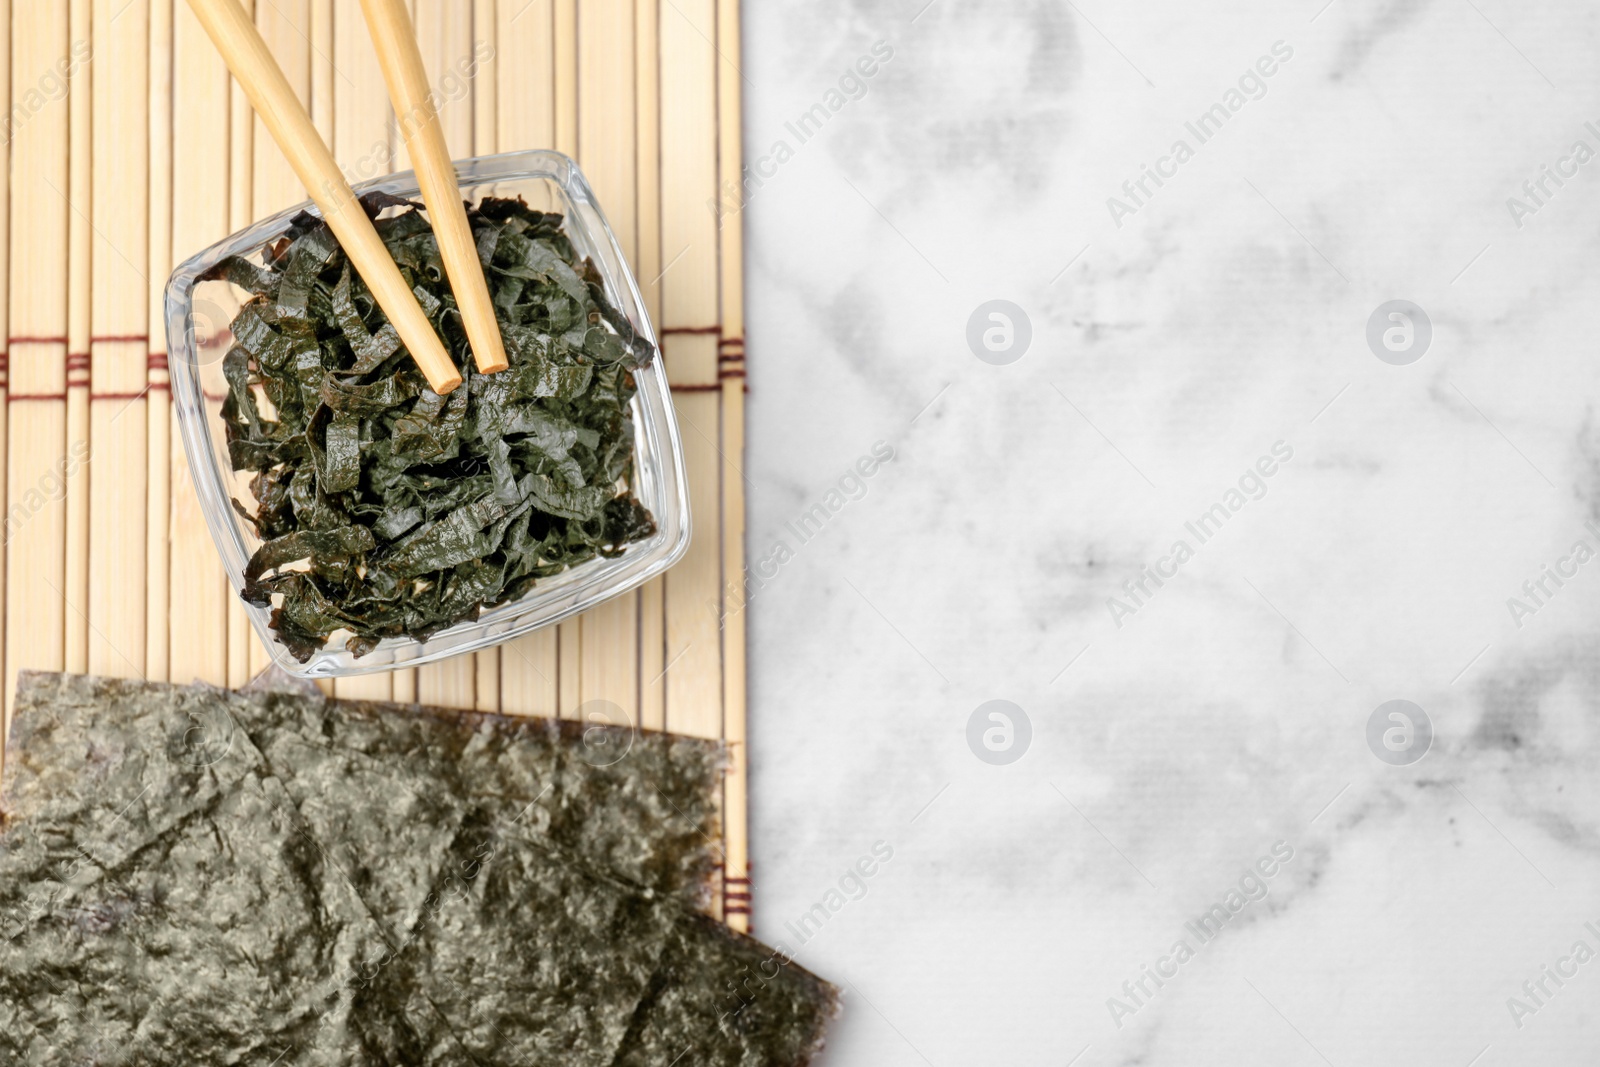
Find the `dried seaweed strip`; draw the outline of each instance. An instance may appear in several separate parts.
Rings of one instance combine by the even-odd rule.
[[[231,325],[235,343],[223,362],[229,391],[222,410],[233,468],[260,472],[250,485],[257,507],[247,514],[266,543],[253,555],[242,596],[253,604],[274,606],[270,624],[296,658],[308,659],[337,631],[347,632],[346,647],[359,656],[387,637],[421,638],[523,595],[538,580],[598,556],[613,556],[656,531],[652,516],[631,494],[633,371],[651,362],[655,350],[608,301],[597,267],[579,259],[560,228],[562,217],[532,210],[519,200],[488,199],[468,213],[492,289],[511,367],[498,376],[477,375],[430,225],[416,205],[382,193],[363,198],[369,215],[400,207],[401,214],[377,220],[379,234],[463,372],[463,384],[446,399],[432,393],[324,224],[311,215],[297,216],[262,266],[230,259],[217,272],[254,293]],[[352,525],[370,533],[372,544],[312,543],[309,569],[289,570],[276,538]],[[264,415],[257,392],[270,401],[272,416]]]
[[[398,334],[392,325],[386,322],[375,333],[368,330],[364,317],[356,305],[353,293],[350,268],[347,262],[331,295],[331,305],[335,319],[355,357],[355,362],[344,372],[352,377],[370,373],[379,367],[400,349],[401,344]]]

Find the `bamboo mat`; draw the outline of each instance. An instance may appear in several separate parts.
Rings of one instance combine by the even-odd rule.
[[[7,726],[17,670],[31,668],[241,685],[268,661],[227,583],[198,508],[170,406],[161,292],[174,264],[259,218],[306,197],[183,0],[0,0],[0,57],[8,114],[0,141],[0,173],[9,175],[7,210],[0,212],[0,314],[7,322],[0,378],[5,509],[3,654]],[[727,739],[733,760],[723,807],[724,878],[714,909],[736,928],[749,929],[745,759],[745,637],[742,605],[744,393],[741,217],[717,212],[719,185],[740,182],[739,0],[411,0],[453,157],[549,147],[576,157],[596,191],[640,284],[661,342],[684,439],[695,530],[687,557],[663,578],[581,616],[492,650],[414,669],[334,682],[337,695],[574,718],[618,708],[640,726]],[[358,0],[254,0],[253,18],[352,181],[408,168]]]

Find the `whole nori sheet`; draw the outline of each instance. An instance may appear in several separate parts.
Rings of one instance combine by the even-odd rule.
[[[396,1064],[806,1064],[837,1004],[833,989],[777,954],[694,913],[708,879],[720,749],[709,742],[626,730],[597,748],[592,726],[272,693],[246,693],[59,675],[23,674],[0,808],[0,1062],[127,1065],[167,1063]]]

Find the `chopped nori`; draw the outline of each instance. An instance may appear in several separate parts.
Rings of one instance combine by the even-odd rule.
[[[655,533],[654,519],[632,494],[634,371],[651,363],[655,349],[610,302],[594,263],[578,258],[556,215],[531,209],[521,200],[489,198],[468,211],[511,365],[495,376],[475,374],[461,318],[444,273],[431,226],[415,204],[383,193],[362,199],[370,215],[395,207],[402,213],[378,221],[377,230],[462,372],[463,384],[446,397],[433,392],[323,222],[303,213],[265,253],[265,265],[233,256],[211,272],[252,293],[232,324],[233,344],[222,365],[230,389],[221,409],[233,467],[256,472],[250,484],[255,510],[238,507],[263,542],[248,563],[243,598],[272,608],[271,628],[302,662],[342,629],[349,650],[361,656],[385,637],[423,638],[525,594],[537,580],[593,558],[613,556]]]
[[[589,726],[302,696],[23,673],[0,807],[0,1063],[141,1065],[173,1062],[409,1065],[586,1064],[622,1066],[685,1063],[786,1066],[807,1064],[835,1007],[834,990],[789,961],[693,912],[711,871],[708,833],[722,756],[714,743],[649,733],[610,736],[600,758]]]

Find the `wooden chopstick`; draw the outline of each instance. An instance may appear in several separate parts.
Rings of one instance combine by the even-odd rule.
[[[252,22],[234,0],[188,0],[192,9],[305,187],[353,265],[367,285],[436,393],[446,394],[462,382],[461,375],[382,242],[307,113]]]
[[[456,172],[448,151],[405,0],[362,0],[363,11],[389,91],[392,103],[431,221],[442,259],[479,370],[486,374],[506,369],[509,365],[480,260],[461,197]]]

